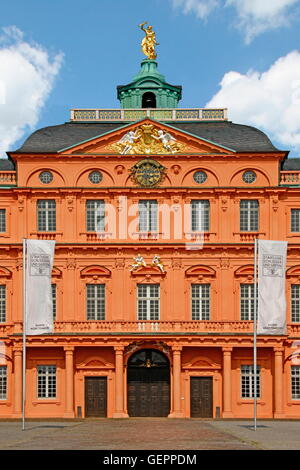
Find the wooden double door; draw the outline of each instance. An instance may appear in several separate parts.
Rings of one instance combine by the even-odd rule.
[[[213,377],[190,377],[190,407],[191,417],[198,418],[213,418]]]
[[[85,377],[85,417],[107,417],[107,377]]]
[[[128,389],[128,398],[127,403],[129,416],[134,417],[166,417],[170,412],[170,369],[168,360],[162,353],[152,350],[144,350],[138,352],[129,362],[127,371]]]

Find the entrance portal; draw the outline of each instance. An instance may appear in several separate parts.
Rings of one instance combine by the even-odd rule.
[[[190,386],[191,408],[191,417],[198,418],[213,418],[213,381],[212,377],[190,377]]]
[[[155,350],[145,349],[134,354],[130,359],[128,363],[127,377],[128,381],[128,414],[132,417],[167,417],[170,411],[170,367],[169,362],[165,355],[160,352]]]
[[[85,377],[85,417],[107,417],[107,377]]]

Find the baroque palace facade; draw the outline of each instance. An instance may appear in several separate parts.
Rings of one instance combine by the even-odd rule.
[[[26,416],[31,418],[104,416],[111,417],[145,416],[247,418],[253,416],[253,392],[254,239],[288,240],[288,265],[286,274],[287,336],[258,336],[258,418],[300,418],[300,364],[297,354],[300,334],[300,166],[297,160],[288,159],[288,152],[278,150],[261,130],[227,121],[227,109],[183,109],[178,107],[182,87],[170,85],[158,71],[155,57],[149,55],[142,63],[140,72],[129,85],[117,87],[121,109],[73,109],[69,122],[35,131],[18,150],[8,153],[8,159],[0,161],[0,418],[19,418],[22,412],[22,238],[56,240],[52,287],[55,326],[53,334],[27,337],[26,385]]]

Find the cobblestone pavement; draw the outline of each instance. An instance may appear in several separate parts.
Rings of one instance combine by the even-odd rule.
[[[291,420],[293,421],[257,421],[257,431],[254,430],[253,421],[233,421],[212,421],[211,423],[214,429],[228,433],[243,440],[246,443],[254,445],[258,448],[268,450],[300,450],[300,421]]]
[[[132,418],[130,419],[104,419],[77,421],[42,422],[30,421],[26,423],[26,430],[22,431],[20,422],[0,422],[0,450],[7,450],[206,450],[243,450],[258,449],[257,445],[252,443],[246,435],[247,442],[225,429],[214,425],[212,421],[206,421],[194,419],[142,418]]]

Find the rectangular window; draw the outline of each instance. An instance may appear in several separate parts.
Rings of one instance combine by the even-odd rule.
[[[243,398],[247,398],[251,399],[254,398],[254,366],[252,365],[242,365],[241,368],[241,397]],[[260,398],[260,388],[261,390],[260,381],[260,366],[257,366],[256,385],[257,398]]]
[[[300,232],[300,209],[291,209],[291,232]]]
[[[210,284],[192,284],[191,288],[192,302],[192,320],[202,320],[202,321],[210,319]]]
[[[240,231],[259,231],[259,204],[257,200],[240,200]]]
[[[86,287],[87,311],[87,320],[105,320],[105,284],[87,284]]]
[[[191,230],[193,231],[208,232],[210,229],[210,202],[207,200],[193,200],[191,203]]]
[[[6,286],[4,285],[0,285],[0,322],[6,322]]]
[[[292,366],[291,369],[291,383],[292,395],[292,399],[299,400],[300,398],[300,366]]]
[[[103,232],[105,229],[105,204],[104,200],[87,200],[86,203],[86,229],[89,233],[90,231]]]
[[[0,232],[6,232],[6,209],[0,209]]]
[[[292,285],[291,288],[291,317],[292,322],[300,322],[300,285]]]
[[[0,400],[6,400],[7,398],[7,367],[5,366],[0,366]]]
[[[56,292],[57,292],[56,288],[56,284],[51,284],[52,298],[52,303],[53,319],[55,322],[56,318],[56,306],[57,308],[56,299]]]
[[[149,285],[139,284],[138,287],[138,320],[159,320],[160,316],[160,285],[158,284]]]
[[[254,308],[255,298],[254,300],[255,293],[254,284],[241,284],[240,287],[240,304],[241,320],[244,321],[249,321],[254,320]],[[258,297],[257,300],[258,302]]]
[[[56,398],[56,366],[50,365],[44,366],[46,365],[42,365],[37,367],[38,385],[38,398]]]
[[[37,219],[38,231],[56,231],[56,200],[38,200],[37,205]]]
[[[158,204],[156,200],[139,200],[139,232],[149,231],[149,232],[153,231],[157,231],[158,227]]]

